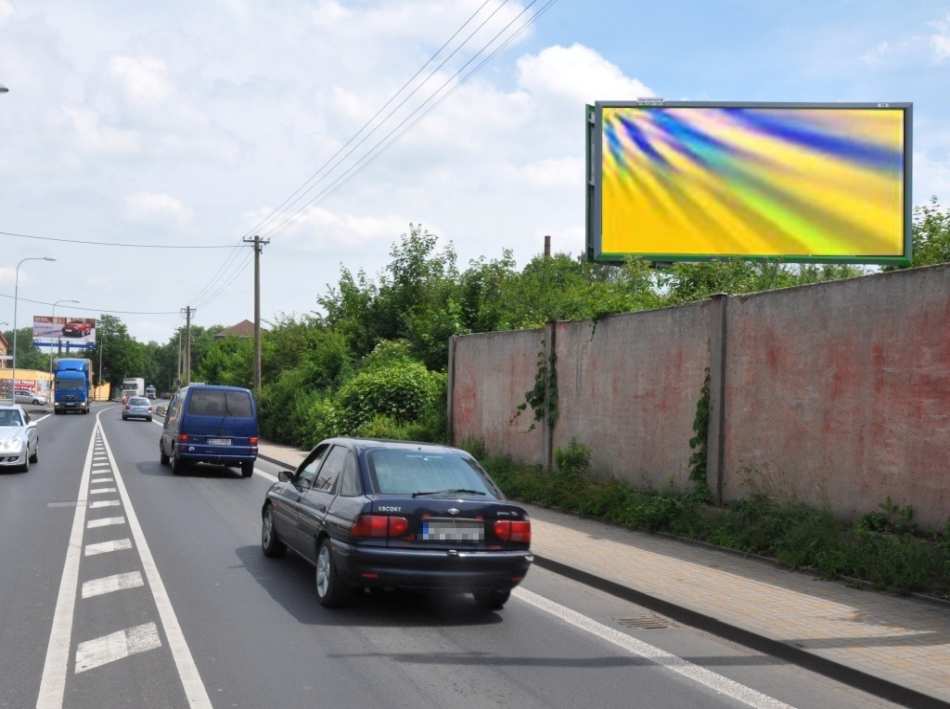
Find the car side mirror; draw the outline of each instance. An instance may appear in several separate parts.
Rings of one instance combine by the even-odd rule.
[[[292,475],[290,471],[282,469],[278,473],[278,480],[281,482],[290,482],[292,478]]]

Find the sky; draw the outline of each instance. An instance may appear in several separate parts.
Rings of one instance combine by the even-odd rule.
[[[127,243],[231,246],[256,228],[272,238],[262,255],[262,313],[265,320],[311,312],[343,266],[375,275],[386,265],[390,245],[414,222],[454,244],[461,264],[511,248],[520,265],[539,252],[548,233],[556,251],[581,252],[584,242],[584,103],[655,96],[675,100],[914,101],[914,202],[950,201],[950,2],[687,0],[656,2],[558,0],[533,23],[526,22],[547,0],[387,0],[382,2],[217,0],[140,3],[109,1],[0,0],[0,83],[11,90],[0,96],[0,231]],[[164,342],[181,322],[180,309],[193,304],[197,325],[232,324],[252,316],[252,273],[249,249],[125,249],[34,241],[0,235],[0,295],[13,295],[15,263],[26,256],[53,256],[56,263],[26,262],[20,272],[20,295],[36,300],[77,299],[80,307],[159,314],[121,314],[134,337]],[[318,176],[311,203],[260,226],[266,217],[334,155],[481,5],[481,11],[387,110],[418,85],[417,93],[349,157]],[[526,29],[444,98],[413,112],[463,65],[479,67],[478,49],[509,24]],[[405,118],[407,130],[372,160],[356,162]],[[17,319],[21,326],[51,308],[22,302]],[[13,322],[12,299],[0,297],[0,321]],[[474,31],[470,40],[440,68],[441,60]],[[95,315],[62,305],[57,314]]]

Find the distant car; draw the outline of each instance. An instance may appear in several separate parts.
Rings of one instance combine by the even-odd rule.
[[[148,421],[152,421],[152,408],[151,403],[148,398],[134,396],[129,398],[127,403],[124,405],[122,413],[122,420],[125,421],[131,418],[140,418]]]
[[[38,392],[34,392],[22,389],[15,392],[15,403],[22,404],[42,405],[44,406],[49,402],[45,395]]]
[[[35,423],[31,422],[30,416],[20,405],[0,405],[0,467],[15,467],[25,472],[29,472],[31,463],[38,463],[38,432]]]
[[[82,321],[70,321],[65,323],[62,330],[62,337],[86,337],[90,335],[92,330],[92,326],[90,323]]]
[[[525,509],[506,501],[502,493],[474,458],[460,449],[434,445],[336,437],[318,444],[295,472],[282,472],[268,491],[262,508],[262,546],[265,556],[280,556],[288,546],[315,566],[315,586],[319,603],[330,608],[342,604],[350,590],[366,587],[402,587],[472,593],[478,606],[497,611],[508,601],[511,590],[523,580],[533,560],[530,550],[531,524]]]
[[[243,478],[251,477],[258,452],[258,426],[256,406],[250,390],[237,387],[192,384],[177,392],[167,407],[163,430],[160,440],[160,460],[163,465],[171,465],[174,474],[182,474],[191,464],[200,462],[222,464],[228,466],[240,466]]]

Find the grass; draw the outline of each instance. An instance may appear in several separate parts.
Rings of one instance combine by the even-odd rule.
[[[702,492],[642,491],[617,480],[599,480],[590,474],[589,459],[582,446],[574,444],[556,453],[556,472],[546,472],[538,467],[515,464],[506,458],[482,458],[492,477],[511,498],[593,518],[635,530],[666,533],[731,549],[771,557],[788,568],[812,570],[824,578],[855,578],[872,584],[875,588],[901,592],[924,592],[950,599],[950,519],[943,534],[925,534],[912,521],[912,511],[885,500],[880,509],[854,522],[840,521],[829,512],[794,503],[782,503],[760,495],[719,508],[709,507]]]

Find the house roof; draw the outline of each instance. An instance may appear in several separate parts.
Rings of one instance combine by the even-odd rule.
[[[246,319],[238,323],[222,330],[215,335],[215,338],[235,337],[248,338],[254,336],[254,323]]]
[[[10,346],[8,342],[2,332],[0,332],[0,346],[5,352],[9,351]]]

